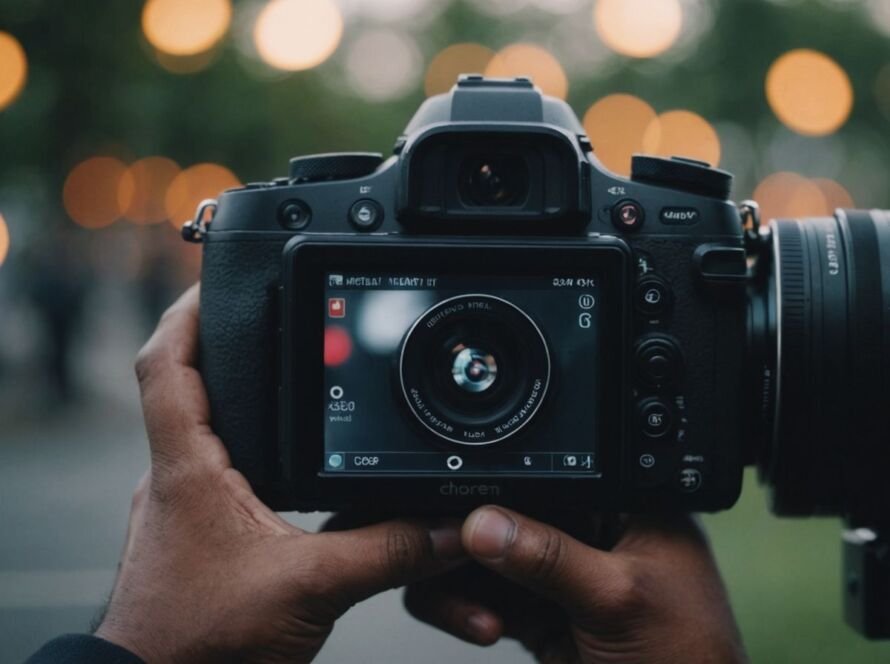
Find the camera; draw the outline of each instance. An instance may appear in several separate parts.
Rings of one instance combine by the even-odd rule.
[[[504,80],[465,74],[449,93],[426,99],[395,144],[393,154],[339,153],[294,158],[287,177],[225,191],[217,201],[205,201],[183,231],[186,238],[203,242],[200,359],[215,430],[258,495],[275,509],[324,510],[370,507],[403,512],[453,511],[493,502],[535,510],[710,511],[728,508],[738,499],[744,466],[757,464],[778,515],[843,515],[861,540],[850,549],[853,567],[874,577],[875,540],[862,531],[887,522],[890,511],[890,444],[883,410],[890,399],[890,268],[890,212],[839,211],[831,218],[761,222],[756,204],[730,201],[732,175],[696,160],[635,155],[629,179],[606,171],[568,104],[541,94],[527,78]]]

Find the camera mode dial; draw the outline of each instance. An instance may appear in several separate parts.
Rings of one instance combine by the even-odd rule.
[[[383,154],[377,153],[354,152],[356,153],[336,153],[313,155],[293,158],[290,160],[289,177],[291,183],[343,180],[357,178],[373,173],[383,161]]]
[[[699,195],[725,200],[729,198],[733,176],[728,172],[710,167],[708,163],[676,156],[669,159],[643,155],[637,155],[632,158],[632,167],[631,178],[636,181],[680,190]]]

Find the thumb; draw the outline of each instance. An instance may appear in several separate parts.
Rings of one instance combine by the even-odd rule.
[[[326,591],[330,596],[344,598],[349,606],[388,589],[405,585],[446,571],[465,558],[460,536],[460,520],[428,521],[394,520],[352,530],[314,534],[317,554],[327,559],[330,569],[336,570]]]
[[[481,564],[563,607],[575,619],[581,621],[610,616],[627,603],[634,582],[630,569],[620,557],[588,546],[557,529],[504,508],[487,506],[477,509],[465,521],[462,531],[463,545],[468,554]]]

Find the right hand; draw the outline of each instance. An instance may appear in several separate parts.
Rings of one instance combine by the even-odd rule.
[[[484,570],[467,566],[408,588],[405,601],[411,614],[464,640],[488,646],[504,635],[516,638],[542,662],[625,662],[666,663],[743,662],[747,659],[719,573],[703,533],[689,516],[665,516],[654,520],[632,519],[615,547],[609,552],[592,548],[554,528],[502,507],[482,507],[471,514],[465,522],[461,534],[465,550]]]

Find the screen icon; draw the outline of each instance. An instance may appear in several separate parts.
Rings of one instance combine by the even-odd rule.
[[[527,467],[532,466],[533,461],[531,456],[525,456],[523,460],[523,464]]]
[[[449,469],[453,471],[459,470],[463,466],[463,461],[460,456],[455,455],[447,457],[446,464]]]
[[[329,393],[331,398],[337,400],[341,399],[344,395],[344,389],[340,386],[336,385],[331,387]]]
[[[592,322],[592,318],[590,313],[584,312],[579,315],[578,322],[579,327],[583,329],[590,329]]]
[[[565,455],[563,458],[563,465],[566,467],[576,467],[578,464],[578,458],[574,455]]]
[[[338,287],[343,285],[343,275],[339,274],[330,274],[329,277],[329,286],[334,287]]]
[[[580,295],[578,302],[580,308],[586,310],[592,309],[595,303],[595,298],[590,294],[584,294]]]
[[[328,303],[328,315],[332,318],[341,318],[345,317],[346,309],[346,303],[345,298],[329,298]]]
[[[341,468],[343,464],[343,455],[335,453],[328,456],[328,463],[329,467],[336,469]]]

